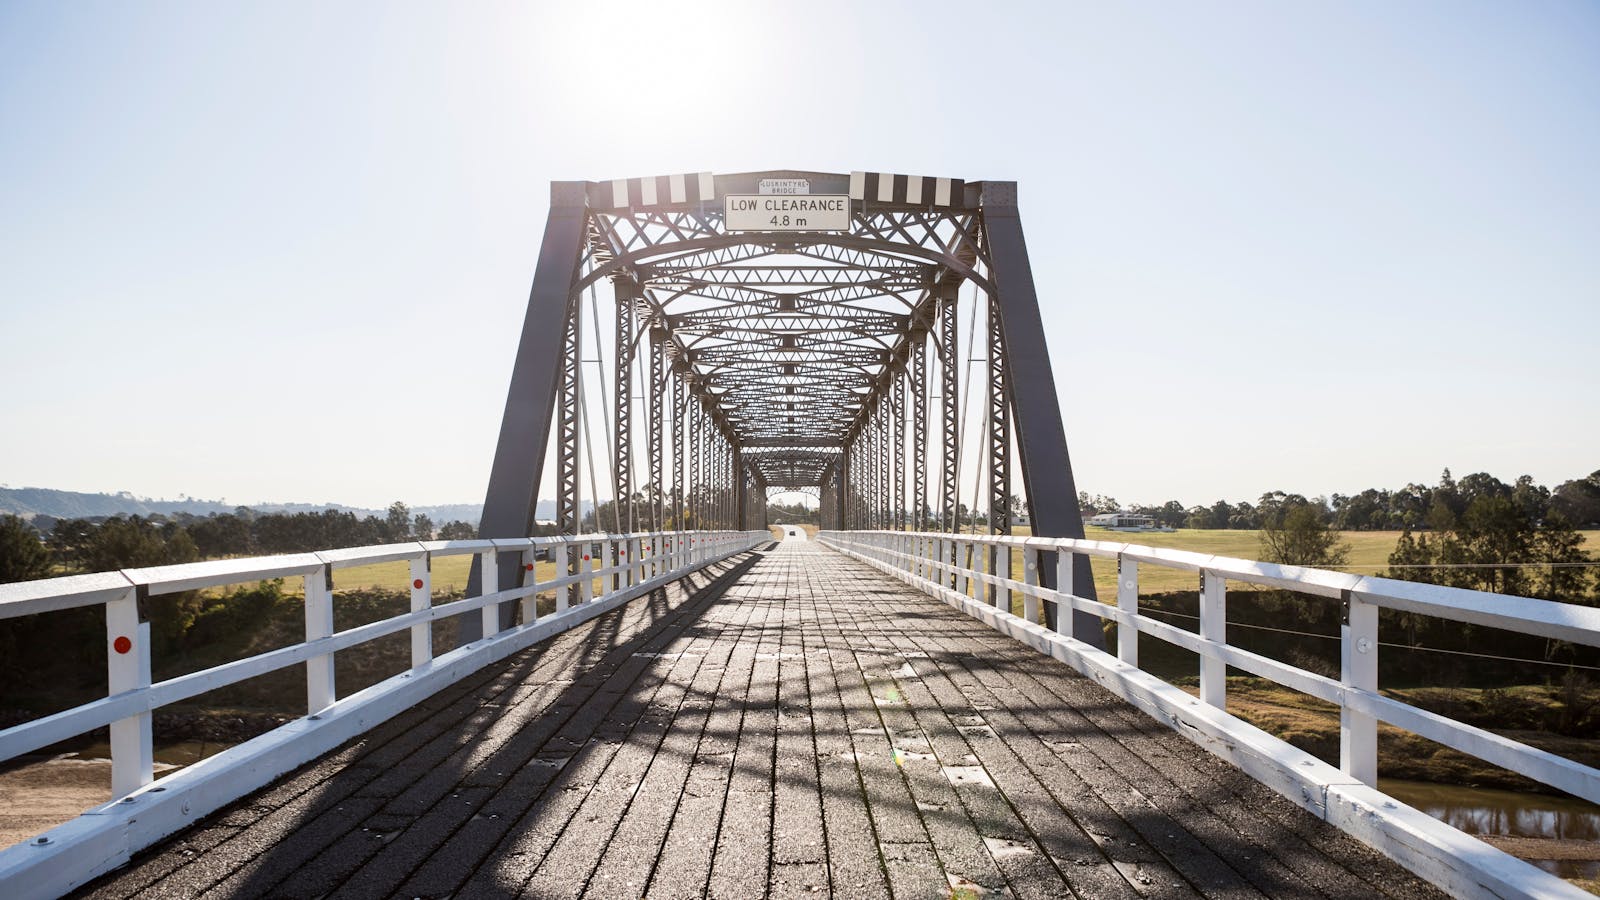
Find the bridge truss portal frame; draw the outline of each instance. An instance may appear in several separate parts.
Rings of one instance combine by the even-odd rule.
[[[553,447],[558,531],[574,535],[583,527],[580,469],[599,441],[587,426],[584,317],[592,317],[592,350],[614,363],[603,439],[617,502],[597,529],[764,528],[765,498],[774,487],[817,493],[824,528],[960,529],[963,467],[975,473],[971,521],[984,501],[992,534],[1010,533],[1013,428],[1031,524],[1037,536],[1083,538],[1082,519],[1013,181],[973,182],[876,173],[768,172],[555,183],[484,505],[480,535],[488,539],[530,536],[548,449]],[[730,231],[724,216],[723,197],[758,194],[765,180],[804,181],[813,195],[849,195],[849,231]],[[967,342],[983,337],[984,357],[964,360],[970,371],[981,362],[981,397],[964,411],[958,298],[969,284],[975,297]],[[963,459],[962,437],[968,412],[985,424],[976,460]],[[610,346],[602,339],[597,288],[610,284],[614,326]],[[1081,612],[1074,615],[1073,636],[1102,646],[1100,623]],[[1075,567],[1075,595],[1094,596],[1088,565]],[[478,622],[464,621],[463,639],[471,639]],[[501,584],[521,576],[507,567]]]

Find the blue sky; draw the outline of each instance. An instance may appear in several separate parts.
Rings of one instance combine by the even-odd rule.
[[[868,170],[1016,180],[1080,487],[1132,501],[1245,499],[1274,488],[1316,494],[1434,480],[1442,467],[1555,483],[1600,468],[1600,326],[1600,6],[1590,3],[765,4],[0,3],[0,379],[0,483],[258,501],[465,503],[481,499],[552,181],[706,170]]]

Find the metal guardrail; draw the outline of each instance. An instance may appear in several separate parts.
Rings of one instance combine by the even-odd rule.
[[[1305,806],[1458,894],[1565,896],[1564,883],[1513,860],[1474,840],[1446,835],[1374,789],[1377,781],[1377,723],[1384,722],[1585,799],[1600,804],[1600,770],[1378,693],[1378,610],[1386,608],[1600,647],[1600,609],[1543,600],[1114,542],[909,532],[826,532],[818,539],[967,610],[997,628],[1069,663]],[[1229,580],[1323,597],[1342,603],[1341,678],[1334,679],[1228,644],[1225,583]],[[1340,712],[1340,758],[1338,771],[1226,714],[1226,669],[1230,666],[1337,705]],[[1140,565],[1196,572],[1201,582],[1198,634],[1141,614],[1138,606]],[[1138,636],[1143,633],[1200,655],[1199,699],[1192,698],[1138,669]],[[1054,557],[1054,585],[1073,585],[1074,566],[1089,565],[1088,557],[1112,558],[1118,565],[1115,603],[1097,601],[1043,586],[1040,574]],[[1118,624],[1115,657],[1070,638],[1073,609]],[[1041,603],[1054,606],[1055,634],[1043,625]],[[1023,553],[1022,579],[1012,577],[1012,550]],[[1536,880],[1540,889],[1529,894],[1515,883],[1519,876]],[[1023,615],[1012,614],[1013,596],[1022,598]],[[1434,843],[1426,854],[1411,845]]]
[[[133,852],[373,726],[475,670],[712,563],[772,539],[770,530],[739,532],[666,532],[406,543],[125,570],[0,585],[0,619],[96,605],[105,609],[109,688],[107,697],[0,731],[0,762],[109,725],[112,768],[112,802],[28,842],[0,851],[0,896],[53,896],[117,866]],[[302,578],[306,624],[303,642],[153,683],[150,626],[141,619],[140,602],[149,597],[277,578]],[[152,710],[302,662],[307,673],[307,716],[158,780],[154,779]],[[338,568],[408,561],[411,581],[409,612],[335,633],[333,618],[333,572]],[[346,698],[337,695],[333,653],[403,630],[411,631],[411,668]],[[429,564],[435,558],[473,554],[481,560],[482,592],[477,596],[434,605]],[[431,623],[481,610],[483,638],[435,657]],[[523,585],[501,588],[499,562],[506,553],[515,555],[525,573]],[[499,607],[513,601],[520,605],[520,622],[502,630]],[[547,553],[555,563],[557,578],[536,581],[536,562]],[[537,594],[555,591],[554,613],[538,616]]]

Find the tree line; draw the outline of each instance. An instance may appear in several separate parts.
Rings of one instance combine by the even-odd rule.
[[[1538,523],[1556,518],[1573,527],[1600,527],[1600,469],[1583,478],[1565,481],[1552,490],[1524,475],[1509,484],[1487,473],[1475,473],[1456,480],[1446,468],[1437,487],[1411,483],[1397,490],[1369,488],[1357,494],[1310,498],[1277,490],[1262,495],[1257,503],[1218,501],[1212,504],[1186,507],[1174,499],[1158,505],[1123,506],[1113,497],[1079,492],[1079,501],[1085,517],[1102,513],[1127,511],[1153,518],[1161,524],[1175,528],[1260,530],[1276,508],[1288,505],[1310,505],[1334,531],[1449,529],[1479,497],[1501,498],[1512,503],[1524,518]]]
[[[404,502],[393,502],[383,518],[328,509],[321,512],[260,513],[243,506],[232,512],[201,517],[188,514],[59,519],[44,534],[19,516],[0,516],[0,583],[66,574],[184,563],[206,558],[301,552],[417,540],[476,538],[477,527],[456,520],[436,527],[426,514],[412,514]]]
[[[1573,603],[1600,605],[1600,572],[1583,549],[1583,538],[1568,517],[1574,496],[1581,502],[1588,495],[1569,487],[1576,483],[1600,497],[1600,471],[1581,482],[1569,482],[1551,493],[1523,478],[1510,486],[1482,473],[1456,481],[1446,469],[1437,487],[1421,489],[1429,501],[1422,528],[1403,526],[1384,575],[1390,578]],[[1259,516],[1262,559],[1266,561],[1334,569],[1346,564],[1349,547],[1339,539],[1339,515],[1327,505],[1299,495],[1265,494],[1255,512]]]

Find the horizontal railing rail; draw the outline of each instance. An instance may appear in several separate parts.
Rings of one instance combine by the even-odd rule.
[[[157,781],[154,776],[153,710],[296,664],[306,665],[308,715],[213,758],[249,760],[252,742],[280,742],[303,723],[339,718],[347,706],[367,704],[408,682],[405,706],[388,705],[387,717],[423,698],[414,688],[426,683],[428,694],[509,653],[583,622],[620,603],[773,538],[769,530],[642,533],[416,542],[132,569],[0,585],[0,619],[94,606],[105,607],[108,696],[0,731],[0,763],[109,725],[113,806],[155,794],[174,799],[162,784],[187,770]],[[159,681],[152,681],[151,634],[143,609],[148,597],[290,578],[302,579],[305,614],[305,639],[295,644]],[[410,565],[410,611],[336,632],[333,615],[335,570],[398,561]],[[408,629],[411,637],[411,668],[346,698],[337,694],[333,654]],[[462,555],[477,556],[483,585],[476,596],[434,604],[430,563],[436,558]],[[255,773],[207,796],[206,804],[183,802],[175,825],[148,829],[142,844],[124,848],[120,857],[265,782]],[[435,657],[432,622],[479,611],[483,638]],[[69,823],[23,846],[0,851],[0,887],[10,884],[32,864],[11,851],[49,848],[59,842],[49,835],[64,829],[75,835],[95,829]],[[502,587],[500,561],[509,554],[518,561],[521,584]],[[540,616],[537,596],[554,591],[554,612]],[[555,577],[539,580],[536,564],[545,557],[554,563]],[[516,602],[519,615],[502,628],[501,605]],[[52,893],[30,882],[23,894],[1,891],[6,896]],[[285,760],[315,757],[292,751],[274,757]],[[70,872],[60,891],[84,881]],[[363,714],[363,730],[383,720]],[[102,866],[101,860],[84,860],[84,866]]]
[[[1362,807],[1363,820],[1352,812],[1339,824],[1451,889],[1493,896],[1503,861],[1482,864],[1469,881],[1460,881],[1448,853],[1419,854],[1405,842],[1454,841],[1412,815],[1407,826],[1430,837],[1396,839],[1388,829],[1400,805],[1377,793],[1377,723],[1386,723],[1589,801],[1600,803],[1600,770],[1495,733],[1381,694],[1378,681],[1379,609],[1390,609],[1591,646],[1600,646],[1600,609],[1544,600],[1124,543],[1077,539],[880,531],[823,531],[818,539],[982,617],[996,628],[1066,660],[1221,755],[1245,764],[1237,743],[1257,743],[1266,762],[1251,772],[1333,822],[1338,802],[1354,808],[1369,800],[1382,811]],[[1341,603],[1340,677],[1335,679],[1228,643],[1226,581],[1309,594]],[[1204,708],[1226,715],[1228,666],[1337,705],[1340,715],[1339,775],[1306,775],[1321,763],[1233,717],[1218,719]],[[1197,633],[1140,613],[1139,567],[1154,566],[1197,573],[1200,583]],[[1199,698],[1188,698],[1138,668],[1141,633],[1199,655]],[[1075,567],[1089,565],[1089,556],[1116,560],[1116,597],[1108,601],[1091,600],[1045,584],[1072,586]],[[1117,624],[1115,657],[1071,638],[1074,610]],[[1480,859],[1483,845],[1456,844],[1450,852]],[[1013,577],[1012,551],[1022,554],[1022,572]],[[1013,613],[1013,597],[1021,598],[1022,615]],[[1560,882],[1551,878],[1544,889],[1561,891]],[[1353,786],[1375,789],[1363,796]]]

